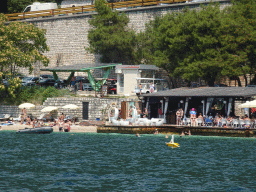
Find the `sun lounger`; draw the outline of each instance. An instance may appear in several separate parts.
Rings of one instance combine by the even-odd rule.
[[[0,121],[5,121],[9,119],[11,115],[7,114],[0,114]]]
[[[13,121],[21,121],[21,116],[20,114],[18,118],[13,118]]]
[[[45,120],[45,118],[46,114],[44,113],[42,114],[36,119],[41,120]]]

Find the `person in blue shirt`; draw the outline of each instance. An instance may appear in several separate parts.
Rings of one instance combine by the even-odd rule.
[[[195,108],[192,108],[190,112],[191,126],[196,126],[196,114],[197,114],[195,110]]]

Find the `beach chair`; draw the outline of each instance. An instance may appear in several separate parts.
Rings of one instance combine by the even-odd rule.
[[[252,128],[252,122],[249,120],[245,120],[244,122],[244,126],[247,128]]]
[[[245,124],[245,121],[243,120],[239,120],[239,124],[240,128],[244,128]]]
[[[212,128],[213,122],[211,119],[207,118],[205,120],[205,125],[208,126],[206,127],[211,126]]]
[[[186,119],[187,126],[191,126],[191,119],[189,118]]]
[[[45,121],[46,120],[45,115],[47,114],[44,113],[42,114],[36,119],[40,120],[44,120]]]
[[[14,118],[13,117],[13,121],[17,121],[20,122],[21,120],[21,115],[18,116],[20,117]]]
[[[221,127],[224,127],[224,125],[227,125],[227,120],[225,119],[221,119]]]
[[[227,121],[227,127],[231,127],[232,126],[232,122],[228,120]]]
[[[199,126],[203,126],[203,119],[202,118],[198,118],[197,121],[197,125]]]
[[[186,126],[191,126],[191,122],[190,118],[184,118],[183,120],[183,124]]]
[[[233,119],[232,122],[232,127],[234,128],[238,128],[239,126],[239,121],[237,119]]]
[[[73,115],[67,115],[65,119],[69,120],[73,120],[74,116],[73,118]]]
[[[7,114],[0,114],[0,121],[3,121],[10,120],[8,119],[12,116],[11,115]]]

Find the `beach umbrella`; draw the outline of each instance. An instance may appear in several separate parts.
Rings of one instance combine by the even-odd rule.
[[[252,100],[254,101],[249,101],[251,102],[248,101],[245,103],[239,105],[239,108],[252,108],[256,107],[256,100]]]
[[[58,108],[53,106],[49,106],[44,108],[40,111],[43,112],[50,112],[58,109]]]
[[[35,107],[35,105],[31,103],[24,103],[20,105],[19,106],[20,109],[25,109],[23,108],[28,109]]]
[[[70,105],[66,105],[61,108],[68,109],[78,109],[79,107],[78,106],[73,104],[68,104]]]

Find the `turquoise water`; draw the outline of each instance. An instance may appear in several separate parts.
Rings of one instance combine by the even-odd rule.
[[[110,134],[60,133],[54,133],[46,135],[20,135],[10,131],[1,131],[0,136],[1,143],[0,148],[0,191],[256,191],[255,177],[256,173],[256,142],[255,138],[243,138],[209,137],[193,136],[181,138],[175,135],[175,142],[179,143],[181,147],[173,149],[166,146],[165,143],[171,139],[165,139],[164,135],[143,135],[139,138],[134,135]]]

